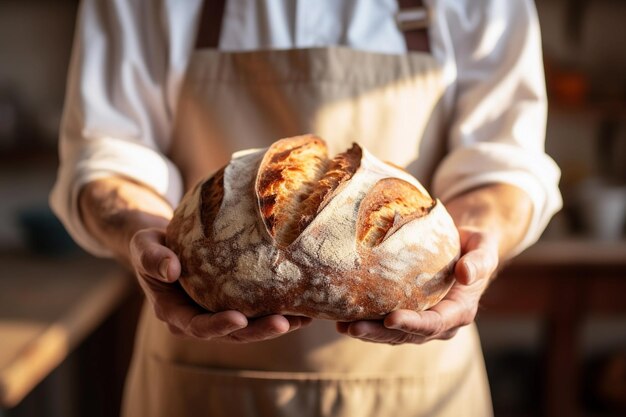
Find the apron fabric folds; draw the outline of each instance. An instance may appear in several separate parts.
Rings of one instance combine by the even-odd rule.
[[[154,316],[149,306],[144,306],[125,393],[123,412],[126,417],[197,416],[397,416],[488,416],[492,415],[488,384],[475,325],[462,328],[452,340],[395,346],[363,342],[337,333],[333,322],[317,320],[309,327],[269,341],[244,345],[176,338]],[[438,104],[444,90],[440,66],[429,53],[413,52],[403,55],[388,55],[334,47],[326,48],[240,52],[222,52],[215,49],[198,49],[192,57],[180,99],[170,157],[181,169],[187,188],[229,160],[231,152],[252,147],[266,147],[279,138],[313,132],[327,141],[331,155],[346,149],[356,140],[379,158],[409,168],[427,186],[445,148],[441,136],[442,119]]]

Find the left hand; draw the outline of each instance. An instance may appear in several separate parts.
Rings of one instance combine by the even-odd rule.
[[[480,297],[487,287],[491,277],[496,270],[499,260],[498,240],[496,235],[474,227],[459,227],[461,243],[461,256],[454,269],[455,281],[450,291],[439,303],[427,310],[419,312],[408,310],[398,310],[388,314],[382,321],[337,322],[337,329],[340,333],[366,341],[393,345],[407,343],[419,344],[436,339],[450,339],[457,333],[458,329],[473,322],[477,313]]]

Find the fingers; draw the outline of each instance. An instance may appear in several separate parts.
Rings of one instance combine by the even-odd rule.
[[[249,320],[240,312],[232,310],[215,313],[209,313],[189,301],[181,289],[179,294],[174,291],[175,287],[171,284],[158,284],[173,287],[166,292],[159,292],[155,295],[153,304],[157,318],[166,323],[173,334],[187,336],[193,338],[207,340],[223,340],[233,342],[247,343],[271,339],[309,325],[312,319],[301,317],[275,315]]]
[[[311,324],[311,318],[275,315],[249,320],[240,312],[232,310],[215,313],[210,313],[192,303],[180,287],[171,284],[155,283],[168,288],[153,291],[152,295],[154,311],[158,319],[166,323],[174,335],[184,335],[192,338],[208,340],[220,339],[233,342],[253,342],[271,339]]]
[[[246,328],[234,332],[228,335],[227,340],[238,342],[254,342],[272,339],[307,326],[312,322],[312,318],[293,316],[272,315],[252,320]]]
[[[475,311],[472,307],[461,302],[445,299],[431,309],[425,311],[417,312],[406,310],[399,310],[391,313],[385,317],[384,324],[386,328],[397,330],[431,339],[435,338],[439,339],[446,333],[450,331],[467,325],[474,321]]]
[[[428,311],[418,312],[406,310],[399,310],[391,313],[384,318],[384,326],[389,329],[398,330],[409,333],[424,336],[433,336],[443,331],[445,326],[443,318],[437,311]]]
[[[405,311],[398,311],[392,313],[385,318],[384,324],[387,328],[404,332],[428,338],[433,338],[449,329],[445,322],[445,318],[435,311],[425,311],[421,312]]]
[[[223,340],[233,342],[247,343],[271,339],[306,326],[311,323],[312,319],[303,317],[299,317],[275,315],[249,320],[242,313],[233,310],[214,313],[209,313],[186,302],[185,303],[173,300],[173,296],[169,295],[166,300],[163,296],[157,298],[155,305],[155,312],[159,311],[157,317],[166,323],[171,332],[175,335],[207,340]]]
[[[154,229],[146,229],[136,233],[130,243],[131,259],[136,270],[139,282],[152,305],[157,318],[166,323],[171,332],[176,335],[197,338],[209,339],[222,337],[232,332],[247,327],[247,318],[243,314],[233,311],[212,314],[198,306],[191,300],[179,285],[174,283],[180,276],[181,267],[178,258],[170,249],[165,246],[165,237],[162,230]]]
[[[255,342],[270,339],[284,334],[288,332],[290,328],[290,323],[286,317],[278,315],[273,315],[256,319],[249,324],[246,328],[231,333],[227,336],[231,341],[240,342]]]
[[[208,340],[216,339],[239,342],[252,342],[270,339],[309,325],[313,319],[302,317],[274,315],[252,320],[248,320],[243,314],[237,311],[226,311],[215,313],[210,313],[194,303],[176,281],[180,277],[181,265],[175,253],[165,246],[165,236],[163,231],[158,229],[148,229],[137,232],[133,237],[130,246],[131,260],[136,271],[140,285],[153,306],[156,317],[165,323],[172,334],[177,336]]]
[[[302,328],[306,327],[311,324],[313,319],[309,317],[297,316],[283,316],[289,321],[290,325],[290,327],[289,332]]]
[[[411,323],[393,324],[396,328],[390,328],[387,320],[383,321],[359,321],[348,323],[337,323],[337,332],[365,341],[395,345],[404,343],[421,344],[431,340],[446,340],[454,337],[461,326],[455,326],[448,328],[444,325],[442,325],[440,319],[432,315],[427,315],[423,317],[424,323],[415,322]]]
[[[191,322],[196,316],[208,313],[192,302],[179,285],[167,284],[155,281],[150,283],[150,278],[146,278],[142,286],[147,297],[150,301],[153,307],[155,315],[158,319],[174,326],[184,331],[188,329]]]
[[[244,328],[248,327],[248,319],[241,313],[233,310],[220,312],[213,314],[204,312],[196,315],[186,324],[185,333],[189,334],[194,337],[208,340],[223,337]]]
[[[417,312],[410,310],[398,310],[388,314],[383,321],[359,321],[348,323],[337,323],[337,332],[367,341],[392,344],[409,343],[419,344],[432,340],[446,340],[451,338],[457,333],[458,329],[473,322],[476,315],[479,297],[480,293],[471,286],[465,286],[455,283],[450,293],[440,302],[429,310]]]
[[[406,343],[410,343],[419,344],[427,340],[421,336],[408,333],[398,330],[389,329],[384,326],[381,321],[358,321],[349,323],[337,322],[337,328],[338,332],[364,341],[389,344],[394,345]]]

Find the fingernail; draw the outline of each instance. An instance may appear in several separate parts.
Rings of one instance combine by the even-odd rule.
[[[368,333],[367,332],[367,331],[360,326],[358,325],[351,325],[348,330],[348,332],[351,336],[356,337],[361,337]]]
[[[161,280],[168,281],[168,273],[169,259],[166,258],[161,261],[159,265],[159,272],[161,276]]]
[[[402,330],[403,326],[403,324],[401,323],[393,323],[390,325],[385,325],[386,328],[391,329],[398,330]]]

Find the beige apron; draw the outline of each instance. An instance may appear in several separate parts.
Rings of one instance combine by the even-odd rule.
[[[143,311],[125,394],[124,415],[128,417],[230,416],[488,416],[492,414],[487,380],[475,326],[466,326],[450,341],[435,341],[422,345],[393,346],[363,342],[337,333],[333,322],[316,320],[311,326],[270,341],[247,344],[234,344],[183,339],[172,336],[147,305]],[[264,147],[279,138],[313,131],[329,143],[331,154],[344,150],[356,140],[380,158],[405,166],[410,164],[418,178],[428,185],[431,173],[442,153],[438,104],[443,92],[440,66],[429,54],[385,55],[335,47],[331,48],[226,53],[215,50],[199,50],[193,55],[182,94],[171,157],[182,169],[188,186],[229,159],[230,152],[251,147]]]

